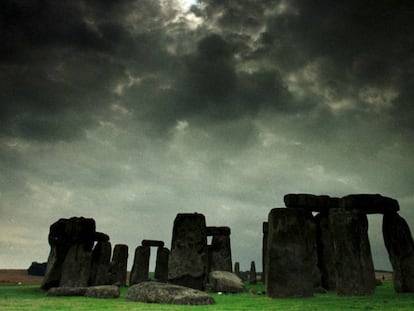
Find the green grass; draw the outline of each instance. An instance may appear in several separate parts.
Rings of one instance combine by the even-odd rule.
[[[319,294],[312,298],[294,298],[271,299],[263,295],[252,296],[247,293],[230,295],[224,295],[212,294],[217,304],[208,306],[191,306],[148,304],[124,301],[123,297],[128,288],[122,288],[120,299],[103,299],[80,297],[47,297],[44,292],[40,290],[38,285],[8,286],[0,286],[0,311],[35,310],[74,310],[78,311],[107,310],[125,311],[142,310],[166,310],[170,311],[183,310],[195,310],[199,311],[212,310],[281,310],[285,311],[304,310],[308,311],[317,310],[338,310],[342,311],[351,310],[414,310],[414,294],[395,294],[391,281],[387,281],[381,286],[377,287],[375,295],[366,297],[338,297],[334,291],[326,294]],[[262,283],[254,286],[247,285],[247,290],[253,288],[260,292],[264,289]]]

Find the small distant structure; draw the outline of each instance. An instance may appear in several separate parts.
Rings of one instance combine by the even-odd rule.
[[[47,263],[47,262],[40,263],[36,262],[32,262],[30,266],[27,270],[27,272],[29,275],[38,276],[44,276],[46,271]]]

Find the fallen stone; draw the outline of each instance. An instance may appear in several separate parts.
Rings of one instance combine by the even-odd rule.
[[[126,300],[131,301],[150,303],[181,304],[179,305],[207,305],[215,303],[214,299],[206,293],[201,291],[190,288],[172,284],[153,282],[143,282],[138,284],[134,285],[129,288],[125,297]]]
[[[53,287],[48,290],[47,293],[48,296],[84,296],[86,292],[87,288],[88,287]]]
[[[316,212],[327,212],[329,209],[338,207],[339,198],[332,198],[327,195],[300,194],[286,194],[284,197],[284,202],[287,208],[303,208],[309,211]]]
[[[238,276],[233,273],[226,271],[212,271],[209,275],[209,283],[213,292],[237,293],[240,293],[245,291],[244,285],[242,281]]]
[[[96,286],[88,287],[85,292],[84,296],[86,297],[103,298],[119,298],[120,294],[120,291],[119,287],[112,285],[104,285],[100,286]]]
[[[381,214],[400,211],[399,204],[397,200],[377,194],[352,194],[341,198],[339,203],[340,207],[345,209],[350,210],[354,209],[359,210],[366,214]]]

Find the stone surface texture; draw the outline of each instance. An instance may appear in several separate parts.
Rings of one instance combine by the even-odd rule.
[[[335,266],[337,273],[337,278],[336,287],[338,295],[357,296],[374,294],[375,285],[375,275],[368,236],[368,223],[367,216],[359,210],[347,210],[339,208],[337,209],[331,209],[329,213],[329,224],[332,230],[332,234],[334,249]]]
[[[238,276],[231,272],[225,271],[212,271],[209,275],[209,283],[213,292],[237,293],[245,292],[245,287],[242,281]]]
[[[141,282],[148,281],[149,275],[149,267],[150,251],[150,247],[148,246],[138,246],[135,251],[134,261],[132,269],[130,275],[130,280],[129,284],[131,285],[140,283]]]
[[[103,285],[101,286],[92,286],[87,288],[84,295],[85,297],[102,298],[119,298],[120,294],[120,289],[118,286],[110,285]]]
[[[134,285],[129,288],[125,297],[126,300],[131,301],[150,303],[178,304],[183,305],[207,305],[215,303],[214,299],[206,293],[201,291],[190,288],[177,285],[158,282],[142,282],[142,283]]]

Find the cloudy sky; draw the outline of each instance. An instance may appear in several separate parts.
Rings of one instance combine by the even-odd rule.
[[[398,199],[402,214],[414,231],[414,48],[414,7],[411,1],[367,0],[332,1],[328,0],[204,0],[197,2],[176,0],[70,0],[1,0],[0,8],[0,268],[27,268],[32,261],[46,261],[49,251],[47,236],[50,224],[63,217],[79,216],[94,217],[98,230],[109,234],[112,242],[129,244],[131,264],[133,251],[142,239],[160,239],[170,246],[173,219],[179,212],[197,212],[205,214],[208,225],[231,227],[233,259],[241,262],[241,270],[247,270],[252,259],[261,271],[261,227],[271,208],[284,206],[283,194],[299,192],[340,196],[352,193],[378,193]],[[376,268],[387,270],[390,266],[382,241],[381,216],[370,216],[370,240]]]

